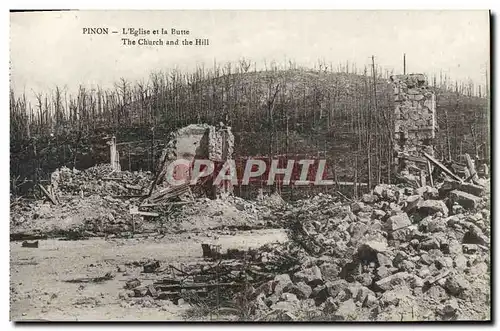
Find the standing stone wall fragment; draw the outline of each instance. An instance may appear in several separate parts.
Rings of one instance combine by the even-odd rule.
[[[397,75],[391,76],[391,81],[394,89],[395,111],[394,131],[395,143],[395,155],[399,156],[403,155],[415,157],[421,157],[424,152],[430,155],[434,155],[433,143],[436,133],[436,106],[435,95],[429,88],[426,76],[422,74],[410,74],[408,75]],[[397,158],[398,170],[399,172],[408,170],[405,168],[421,168],[423,173],[429,172],[423,165],[412,162],[404,162],[402,165]]]

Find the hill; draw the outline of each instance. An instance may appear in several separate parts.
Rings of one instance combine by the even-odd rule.
[[[258,71],[250,72],[243,67],[236,69],[227,66],[209,71],[200,69],[190,75],[176,71],[168,73],[152,73],[147,83],[119,81],[113,91],[79,89],[78,95],[70,97],[64,102],[60,91],[56,90],[51,96],[40,97],[38,106],[30,110],[21,97],[11,96],[11,173],[14,177],[33,179],[46,178],[48,173],[61,166],[85,168],[108,160],[106,141],[112,134],[118,138],[123,170],[151,170],[170,132],[175,129],[193,123],[217,124],[222,121],[232,126],[235,137],[235,153],[239,156],[298,154],[327,158],[332,176],[342,181],[367,181],[369,167],[374,182],[386,182],[390,180],[390,164],[392,149],[393,96],[389,80],[378,74],[375,84],[369,72],[364,75],[300,69]],[[436,88],[439,132],[435,143],[441,155],[454,158],[461,153],[488,155],[488,108],[486,99],[467,96]]]

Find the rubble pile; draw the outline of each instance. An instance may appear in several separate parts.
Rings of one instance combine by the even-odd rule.
[[[140,231],[143,220],[130,214],[129,209],[149,188],[152,175],[148,172],[113,172],[110,165],[99,165],[82,171],[63,167],[56,170],[51,176],[51,184],[45,192],[51,194],[48,202],[43,200],[21,200],[11,206],[11,222],[12,236],[16,237],[20,235],[37,236],[65,236],[69,239],[80,239],[93,236],[105,236],[119,233],[123,234],[133,231]]]
[[[130,305],[140,302],[145,299],[169,301],[173,304],[181,306],[185,303],[197,308],[208,307],[211,312],[219,312],[226,309],[230,310],[233,316],[244,319],[249,318],[254,311],[253,301],[256,287],[273,280],[276,274],[285,271],[292,272],[296,271],[297,259],[291,256],[283,256],[272,253],[275,249],[274,245],[267,245],[258,250],[254,249],[243,250],[231,248],[222,253],[220,245],[201,244],[204,260],[190,263],[164,264],[156,260],[148,260],[136,261],[126,266],[129,278],[124,285],[119,297]]]
[[[29,202],[11,208],[11,238],[15,239],[20,236],[37,237],[57,237],[61,236],[70,239],[82,239],[95,236],[106,236],[112,234],[116,235],[130,233],[133,229],[135,221],[135,231],[141,231],[142,219],[134,219],[129,213],[130,202],[108,196],[103,197],[96,195],[92,195],[83,199],[78,197],[62,200],[58,205],[54,206],[46,202],[40,201]]]
[[[156,186],[152,196],[148,195],[154,178],[150,172],[114,172],[108,164],[96,166],[82,171],[63,167],[55,171],[51,177],[51,184],[46,188],[40,186],[45,195],[45,199],[32,200],[18,199],[11,203],[11,230],[13,239],[63,236],[78,239],[95,236],[107,236],[130,237],[133,233],[156,232],[163,233],[193,232],[211,229],[242,229],[280,226],[272,221],[266,221],[266,217],[272,215],[272,211],[286,205],[279,195],[261,196],[258,201],[249,201],[230,195],[223,198],[214,200],[203,197],[194,197],[189,186],[170,187],[165,183]]]
[[[231,248],[222,253],[218,245],[201,244],[204,261],[185,265],[182,270],[171,265],[164,267],[153,261],[143,264],[144,272],[157,274],[152,285],[141,286],[141,278],[130,280],[125,297],[132,301],[148,297],[154,300],[170,300],[175,304],[188,303],[193,306],[216,307],[219,311],[229,307],[240,320],[330,320],[403,321],[487,319],[490,312],[490,286],[489,281],[490,259],[490,221],[488,188],[447,180],[436,188],[427,186],[418,188],[381,184],[357,201],[344,202],[333,196],[320,194],[311,199],[299,201],[295,204],[279,204],[270,209],[269,220],[280,221],[287,228],[290,240],[284,243],[267,244],[259,249],[244,251]],[[229,205],[251,210],[262,208],[235,198]],[[476,193],[465,199],[455,197],[463,195],[463,189]],[[276,201],[276,197],[267,197],[270,202]]]
[[[336,320],[433,320],[484,319],[489,317],[490,218],[487,188],[478,185],[447,181],[437,189],[432,187],[409,188],[381,184],[357,201],[345,205],[328,195],[319,195],[312,199],[303,201],[277,216],[287,219],[290,239],[289,243],[264,248],[262,260],[268,262],[283,256],[294,256],[298,261],[295,266],[256,288],[251,294],[254,319],[289,320],[317,319]]]
[[[272,216],[276,211],[282,209],[287,204],[282,200],[277,199],[276,195],[264,196],[256,201],[246,200],[232,195],[219,199],[198,198],[194,203],[185,206],[179,215],[182,228],[186,230],[193,229],[193,230],[206,228],[211,229],[225,228],[240,229],[250,228],[254,229],[263,228],[271,228],[282,227],[282,220]]]
[[[63,167],[53,172],[51,176],[51,185],[56,194],[67,195],[79,195],[88,196],[93,194],[114,196],[125,195],[134,195],[145,194],[151,185],[152,177],[151,172],[141,172],[143,171],[130,172],[126,171],[114,172],[109,164],[98,165],[84,170],[71,169]]]

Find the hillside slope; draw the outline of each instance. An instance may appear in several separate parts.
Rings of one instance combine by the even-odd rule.
[[[222,121],[232,126],[235,137],[235,153],[240,157],[244,156],[296,154],[326,157],[340,180],[366,180],[368,176],[368,155],[371,155],[371,174],[374,182],[387,181],[389,177],[388,164],[391,158],[391,146],[393,111],[392,89],[387,79],[379,78],[374,85],[371,76],[330,72],[292,69],[257,72],[240,72],[224,74],[200,71],[192,75],[174,73],[152,76],[148,84],[124,84],[115,91],[81,90],[75,101],[70,98],[69,109],[58,109],[50,102],[47,107],[57,114],[49,124],[42,119],[29,125],[30,138],[25,137],[26,124],[11,120],[11,176],[32,179],[38,167],[38,178],[45,178],[52,170],[63,165],[80,168],[87,167],[108,160],[105,138],[116,135],[121,155],[122,168],[129,170],[151,170],[170,132],[180,127],[194,123],[216,124]],[[437,89],[437,113],[439,130],[435,144],[440,155],[454,157],[465,152],[487,158],[489,124],[487,100],[443,91]]]

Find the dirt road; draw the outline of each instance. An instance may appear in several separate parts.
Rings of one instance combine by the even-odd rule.
[[[185,320],[184,314],[189,307],[185,305],[178,306],[169,301],[144,299],[132,300],[120,296],[124,294],[123,289],[126,280],[140,275],[142,268],[130,265],[134,262],[157,258],[162,264],[178,264],[202,261],[201,243],[218,243],[223,249],[232,248],[255,248],[267,243],[286,240],[286,235],[283,230],[265,230],[241,231],[233,235],[222,235],[215,237],[208,234],[193,234],[171,235],[161,238],[151,236],[131,239],[94,239],[78,241],[46,240],[40,242],[39,248],[21,248],[21,242],[11,242],[11,320],[62,320],[66,321],[101,320]],[[102,283],[71,283],[66,281],[78,278],[103,276],[108,272],[114,273],[115,277]],[[140,279],[148,278],[143,274]]]

